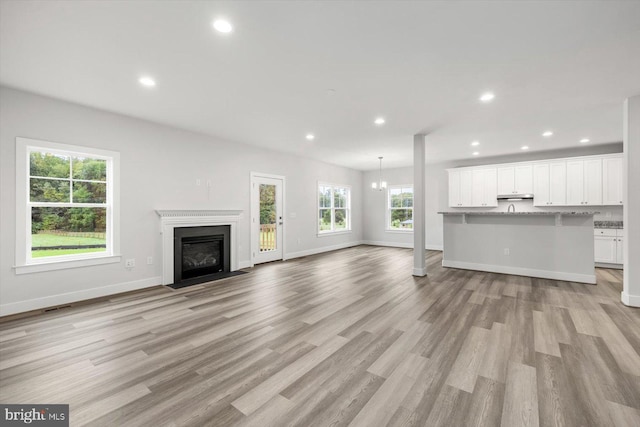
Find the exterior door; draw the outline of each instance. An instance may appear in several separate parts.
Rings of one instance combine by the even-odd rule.
[[[252,174],[252,259],[253,265],[283,259],[283,248],[284,220],[283,199],[284,177],[275,177],[267,175]]]

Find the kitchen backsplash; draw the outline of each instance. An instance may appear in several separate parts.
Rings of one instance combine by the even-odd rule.
[[[548,207],[541,207],[533,206],[533,200],[524,200],[522,201],[499,201],[497,208],[488,209],[484,208],[484,210],[507,211],[509,205],[513,203],[517,212],[536,211],[596,211],[601,213],[594,216],[594,220],[611,221],[623,221],[623,206],[587,206],[583,207],[577,206],[562,207],[558,206]]]

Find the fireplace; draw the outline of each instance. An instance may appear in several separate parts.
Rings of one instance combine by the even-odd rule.
[[[176,277],[174,270],[176,257],[174,253],[177,249],[175,239],[177,230],[193,230],[203,228],[222,226],[228,227],[229,232],[226,236],[223,248],[224,253],[223,266],[229,261],[231,275],[239,270],[237,232],[239,222],[242,218],[242,211],[238,210],[157,210],[156,212],[160,219],[160,229],[162,236],[162,284],[176,288],[187,286],[192,283],[182,283],[178,285],[174,285]],[[182,279],[182,282],[190,282],[199,283],[213,279],[198,277]],[[224,272],[213,273],[214,279],[223,276]],[[186,237],[198,237],[197,233]],[[178,250],[182,250],[181,244]]]
[[[173,284],[182,286],[210,281],[227,274],[231,271],[230,252],[230,225],[210,226],[180,227],[174,228],[174,277]]]

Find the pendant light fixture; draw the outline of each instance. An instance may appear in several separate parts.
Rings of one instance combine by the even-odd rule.
[[[382,161],[383,157],[381,156],[379,157],[378,158],[380,163],[379,168],[379,178],[378,182],[373,182],[371,186],[374,190],[382,191],[387,188],[387,182],[382,180]]]

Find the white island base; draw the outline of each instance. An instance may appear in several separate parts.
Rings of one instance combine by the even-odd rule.
[[[560,212],[537,212],[515,213],[493,212],[439,212],[443,217],[444,240],[442,266],[446,267],[509,274],[592,284],[596,284],[594,261],[593,212],[578,213]]]

